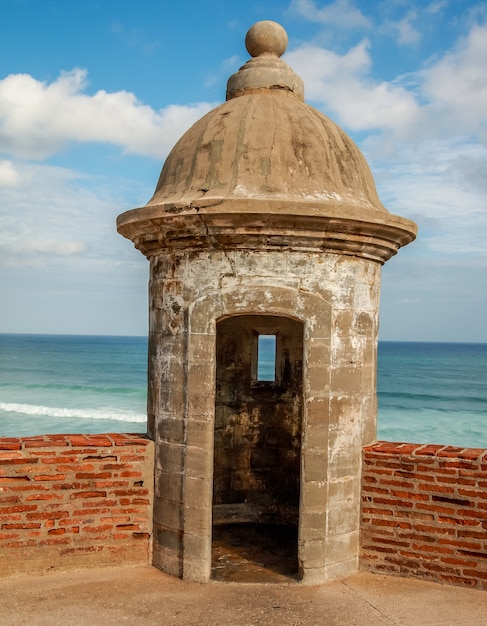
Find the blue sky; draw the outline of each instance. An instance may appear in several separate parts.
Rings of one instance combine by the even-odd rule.
[[[464,0],[367,0],[195,1],[180,2],[111,0],[2,0],[0,39],[0,332],[12,332],[144,335],[147,331],[147,302],[148,262],[114,229],[117,214],[146,203],[152,194],[165,157],[185,129],[224,98],[227,78],[249,58],[244,46],[245,31],[258,19],[279,21],[288,31],[289,47],[284,58],[305,81],[305,99],[348,131],[369,160],[381,200],[390,211],[418,222],[419,238],[384,265],[381,295],[381,340],[487,341],[487,3]]]

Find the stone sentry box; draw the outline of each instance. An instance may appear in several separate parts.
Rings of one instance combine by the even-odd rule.
[[[361,448],[376,441],[376,355],[381,265],[416,236],[416,224],[388,212],[380,203],[367,162],[350,138],[326,116],[304,103],[303,82],[281,58],[287,46],[287,33],[277,23],[266,21],[255,24],[247,33],[246,46],[252,58],[228,81],[226,102],[204,116],[177,143],[164,164],[154,195],[146,206],[120,215],[116,226],[150,261],[148,432],[155,442],[155,481],[153,565],[188,580],[208,581],[211,574],[212,524],[223,521],[296,521],[300,580],[311,583],[346,575],[358,569],[361,466]],[[276,335],[276,373],[274,382],[256,380],[256,339],[260,333]]]

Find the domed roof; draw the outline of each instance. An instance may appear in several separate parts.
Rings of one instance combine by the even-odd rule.
[[[154,195],[147,205],[168,204],[187,204],[209,199],[226,201],[240,199],[281,201],[298,209],[300,205],[312,204],[317,211],[323,211],[328,206],[340,208],[343,216],[357,208],[367,208],[372,211],[385,211],[377,195],[373,179],[365,159],[350,138],[335,124],[317,110],[294,98],[284,97],[275,98],[261,93],[253,93],[243,97],[235,98],[216,108],[199,120],[178,142],[167,158]]]
[[[357,146],[333,121],[304,102],[303,82],[280,57],[287,47],[287,34],[281,26],[266,20],[256,24],[247,32],[246,45],[252,57],[228,82],[226,102],[211,111],[193,125],[176,144],[165,162],[154,195],[144,208],[127,212],[119,217],[118,229],[147,255],[161,246],[206,245],[194,228],[192,214],[207,215],[207,228],[227,221],[226,232],[238,228],[239,240],[232,243],[225,232],[224,245],[256,246],[256,233],[285,237],[287,246],[292,245],[290,230],[295,234],[294,247],[315,247],[317,237],[321,248],[386,260],[401,246],[414,240],[416,224],[390,214],[380,202],[368,164]],[[369,253],[357,239],[377,232],[380,224],[388,241],[386,251]],[[169,222],[173,222],[169,229],[173,234],[170,242],[167,236]],[[329,230],[342,233],[338,240]],[[335,247],[340,238],[347,245]]]

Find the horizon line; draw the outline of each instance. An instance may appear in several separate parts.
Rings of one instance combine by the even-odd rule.
[[[113,334],[91,333],[64,333],[42,332],[0,332],[0,336],[41,336],[64,337],[99,337],[122,338],[139,338],[148,339],[149,333],[140,335],[132,334]],[[384,339],[378,338],[378,343],[413,343],[436,344],[453,344],[476,345],[486,345],[487,341],[461,340],[432,340],[410,339]]]

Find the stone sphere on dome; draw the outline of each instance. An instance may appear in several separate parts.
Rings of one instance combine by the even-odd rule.
[[[266,20],[255,23],[248,31],[245,40],[246,49],[252,57],[257,57],[266,54],[270,54],[279,57],[283,55],[286,50],[288,43],[288,37],[284,28],[279,24],[270,20]]]

